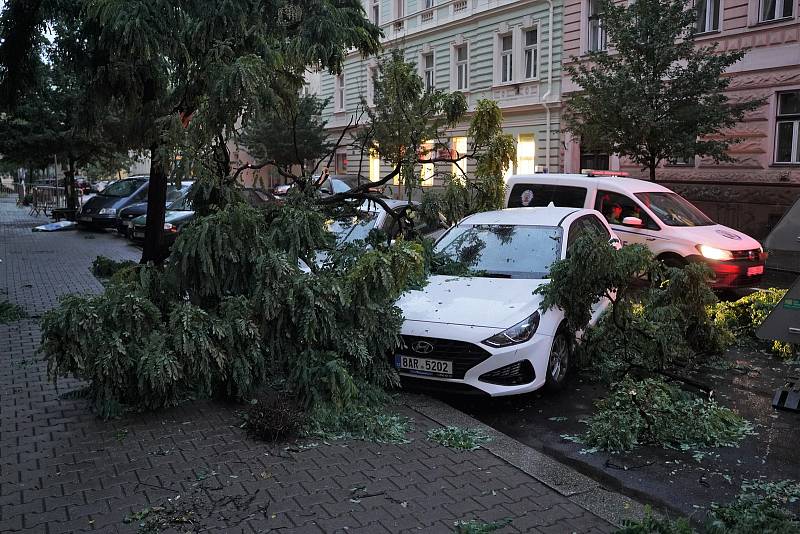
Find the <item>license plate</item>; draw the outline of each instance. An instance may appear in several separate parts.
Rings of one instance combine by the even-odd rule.
[[[765,266],[761,265],[759,266],[749,267],[747,270],[747,276],[761,275],[764,271],[764,267]]]
[[[452,361],[447,361],[437,360],[413,357],[401,355],[395,355],[395,365],[398,370],[404,371],[416,374],[445,377],[452,377]]]
[[[134,238],[144,238],[144,233],[142,232],[134,232],[133,234]]]
[[[90,217],[80,217],[79,220],[85,222],[91,222],[92,220],[92,218]]]

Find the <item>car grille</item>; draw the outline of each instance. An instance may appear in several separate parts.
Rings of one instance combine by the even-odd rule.
[[[531,363],[527,360],[522,360],[481,375],[478,380],[498,385],[511,386],[525,384],[532,382],[535,377],[535,372]]]
[[[410,356],[414,356],[422,358],[444,360],[453,362],[453,374],[451,378],[462,379],[468,370],[490,357],[491,353],[477,345],[468,342],[436,338],[402,335],[402,339],[404,344],[403,353]],[[431,351],[423,354],[412,350],[413,345],[421,341],[429,343],[433,347]]]
[[[760,255],[760,251],[757,249],[750,250],[731,251],[734,260],[748,260],[753,261],[759,259]]]

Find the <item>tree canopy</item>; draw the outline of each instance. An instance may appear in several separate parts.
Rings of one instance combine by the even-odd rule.
[[[720,51],[716,43],[699,46],[695,41],[697,11],[687,0],[640,0],[628,3],[615,3],[609,0],[601,0],[600,14],[608,37],[609,51],[591,51],[587,58],[565,68],[581,90],[569,99],[565,114],[566,129],[579,138],[584,145],[624,156],[648,170],[652,181],[660,163],[668,159],[707,156],[717,161],[731,161],[726,149],[737,140],[714,135],[740,121],[746,112],[761,105],[759,100],[730,100],[724,93],[731,80],[725,74],[726,69],[741,59],[746,51]]]

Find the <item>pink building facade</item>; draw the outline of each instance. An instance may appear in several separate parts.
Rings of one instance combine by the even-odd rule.
[[[746,116],[745,120],[723,135],[743,140],[731,147],[730,154],[737,159],[734,163],[715,164],[713,160],[702,158],[665,164],[657,173],[658,181],[686,196],[717,221],[743,230],[757,237],[764,237],[800,195],[800,25],[798,0],[697,0],[699,43],[717,42],[721,50],[749,49],[743,60],[730,69],[731,82],[728,95],[732,100],[756,97],[766,98],[766,104]],[[605,49],[606,41],[601,20],[595,16],[596,0],[565,0],[564,17],[564,60],[567,64],[591,50]],[[645,178],[641,169],[613,155],[593,154],[581,148],[580,141],[565,135],[562,139],[562,159],[565,172],[578,172],[582,168],[605,168],[624,171]],[[579,89],[565,73],[561,90],[565,98]]]

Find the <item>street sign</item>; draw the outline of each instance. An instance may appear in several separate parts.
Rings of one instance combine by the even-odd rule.
[[[800,344],[800,278],[798,278],[779,303],[770,313],[758,329],[756,333],[757,337],[764,340],[775,340],[792,343]]]

